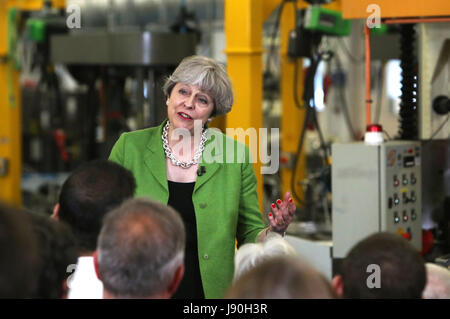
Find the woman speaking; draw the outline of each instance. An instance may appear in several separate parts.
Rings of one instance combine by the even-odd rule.
[[[207,123],[212,117],[226,114],[230,111],[233,103],[233,94],[231,84],[227,74],[223,67],[212,59],[199,56],[193,56],[184,59],[165,83],[163,88],[167,99],[167,119],[159,126],[122,134],[112,149],[109,159],[122,165],[133,172],[137,183],[136,196],[145,196],[172,206],[181,214],[186,230],[185,274],[174,298],[222,298],[232,281],[234,268],[235,239],[239,245],[262,240],[270,231],[284,233],[293,218],[296,207],[288,193],[280,200],[272,204],[272,211],[269,215],[270,226],[265,228],[259,208],[257,193],[257,183],[248,148],[223,134],[207,128]],[[243,146],[244,152],[234,152],[235,147]],[[233,148],[225,147],[231,143]]]

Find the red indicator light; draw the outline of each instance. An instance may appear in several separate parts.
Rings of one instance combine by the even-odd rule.
[[[366,126],[366,132],[382,132],[382,126],[377,124],[371,124]]]
[[[403,237],[408,240],[411,240],[411,234],[409,233],[403,233],[402,236]]]

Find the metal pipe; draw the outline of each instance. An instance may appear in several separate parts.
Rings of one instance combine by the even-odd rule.
[[[187,0],[183,1],[177,0],[67,0],[67,6],[74,5],[80,7],[82,28],[81,31],[87,31],[98,28],[103,29],[113,30],[117,28],[145,28],[143,29],[168,27],[175,22],[181,7],[184,3],[189,11],[193,11],[199,23],[203,21],[218,20],[223,21],[224,15],[224,0]],[[74,32],[79,32],[80,30],[73,29]]]

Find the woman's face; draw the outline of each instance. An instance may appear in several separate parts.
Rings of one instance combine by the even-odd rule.
[[[177,83],[173,88],[169,97],[166,103],[168,107],[168,117],[171,124],[172,128],[185,128],[192,132],[194,131],[194,120],[201,120],[202,127],[206,122],[212,113],[214,106],[213,99],[208,94],[201,91],[198,86],[185,84],[181,83]]]

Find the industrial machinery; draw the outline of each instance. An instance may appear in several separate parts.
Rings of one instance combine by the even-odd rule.
[[[448,117],[449,93],[448,80],[450,43],[448,37],[450,9],[447,2],[437,0],[427,3],[421,0],[414,8],[396,5],[393,1],[381,1],[376,4],[381,7],[380,18],[389,34],[384,38],[398,39],[398,48],[388,48],[375,44],[375,59],[399,59],[402,72],[400,106],[396,120],[397,135],[392,138],[385,132],[389,141],[376,145],[367,145],[363,142],[337,143],[332,146],[331,192],[332,198],[332,236],[327,239],[317,223],[292,224],[288,230],[288,240],[300,254],[309,260],[328,277],[338,270],[338,263],[358,241],[374,232],[386,231],[396,233],[408,240],[419,250],[427,261],[445,260],[444,256],[450,252],[449,237],[449,192]],[[298,105],[295,100],[296,93],[283,89],[287,82],[287,74],[296,80],[297,72],[292,76],[291,68],[296,68],[296,57],[308,57],[314,67],[314,59],[308,47],[308,43],[317,44],[317,31],[339,33],[336,28],[328,28],[330,22],[341,22],[340,17],[333,18],[317,6],[318,1],[306,1],[312,4],[307,10],[306,21],[287,35],[281,34],[281,61],[283,112],[289,119],[282,115],[282,123],[289,123],[287,131],[282,130],[282,136],[290,140],[292,136],[289,131],[294,124],[300,133],[302,127],[291,122],[303,123],[306,114],[291,112],[287,104]],[[324,206],[322,222],[328,223],[325,196],[308,198],[308,186],[326,194],[323,190],[327,178],[307,178],[314,176],[309,170],[312,166],[306,165],[307,173],[303,175],[293,173],[295,182],[291,187],[305,186],[304,201]],[[368,19],[371,13],[367,9],[372,2],[344,0],[340,2],[343,19]],[[346,49],[346,54],[355,65],[354,74],[361,73],[363,59],[350,50]],[[374,89],[370,84],[370,54],[366,69],[366,92]],[[311,207],[300,202],[302,218],[310,215]],[[354,87],[355,100],[362,107],[363,95]],[[361,132],[350,129],[356,141],[361,137]],[[341,72],[333,85],[345,82]],[[280,7],[289,8],[288,1],[280,1]],[[306,79],[305,84],[299,91],[311,89]],[[285,98],[283,92],[294,97],[294,102]],[[374,102],[366,94],[366,105]],[[306,161],[297,157],[299,167]],[[311,29],[315,29],[316,35],[307,34]],[[320,155],[314,162],[324,162]],[[374,41],[383,44],[382,36]],[[373,120],[369,111],[368,123]],[[377,102],[382,99],[382,92],[377,98]],[[356,103],[350,110],[357,111]],[[323,19],[316,16],[323,13]],[[291,59],[285,59],[285,52]],[[360,49],[365,44],[361,40]],[[294,92],[298,84],[294,82]],[[356,88],[360,83],[352,83]],[[287,156],[287,164],[291,162]]]
[[[56,200],[58,188],[68,173],[84,162],[97,158],[106,158],[113,144],[122,132],[157,125],[165,116],[165,100],[161,87],[164,80],[184,57],[195,54],[201,35],[196,18],[190,8],[195,7],[203,20],[209,19],[211,5],[198,2],[187,4],[180,1],[115,1],[111,8],[109,2],[69,1],[54,7],[52,1],[9,2],[0,12],[8,14],[8,25],[2,26],[1,31],[8,34],[8,49],[6,78],[8,98],[5,108],[7,126],[5,132],[14,126],[14,138],[5,137],[5,141],[12,141],[13,157],[0,149],[0,186],[8,190],[1,193],[4,201],[20,204],[22,195],[26,208],[31,206],[39,211],[50,212]],[[81,14],[80,24],[68,24],[74,8]],[[8,120],[10,112],[15,117],[13,121]]]
[[[332,171],[333,212],[332,216],[333,224],[333,258],[344,258],[352,247],[359,241],[375,232],[385,231],[399,234],[408,240],[420,251],[422,247],[422,192],[421,163],[422,155],[420,142],[402,141],[390,141],[377,145],[369,145],[363,142],[339,144],[333,144],[332,149],[333,162]]]

